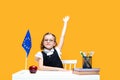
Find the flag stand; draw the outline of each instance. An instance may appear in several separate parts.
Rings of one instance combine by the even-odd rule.
[[[26,56],[25,63],[25,70],[27,70],[27,60],[28,58]]]

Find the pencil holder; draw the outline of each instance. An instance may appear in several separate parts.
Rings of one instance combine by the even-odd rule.
[[[85,68],[92,68],[92,57],[90,56],[84,56],[82,59],[82,67]]]

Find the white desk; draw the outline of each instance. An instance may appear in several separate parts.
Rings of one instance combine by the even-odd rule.
[[[72,73],[72,71],[65,71],[67,72],[59,71],[39,71],[39,70],[34,74],[32,74],[28,71],[30,70],[22,70],[17,72],[13,74],[12,75],[12,80],[100,80],[100,76],[98,75],[77,75]]]

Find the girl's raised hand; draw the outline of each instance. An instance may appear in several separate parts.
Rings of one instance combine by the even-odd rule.
[[[65,16],[63,19],[64,23],[68,22],[68,21],[70,17],[69,16]]]

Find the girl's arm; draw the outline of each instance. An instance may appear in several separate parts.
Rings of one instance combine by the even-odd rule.
[[[63,19],[64,23],[63,30],[62,28],[62,33],[60,39],[60,43],[59,41],[58,47],[61,51],[64,40],[65,35],[67,26],[67,23],[69,19],[69,16],[65,16]]]

